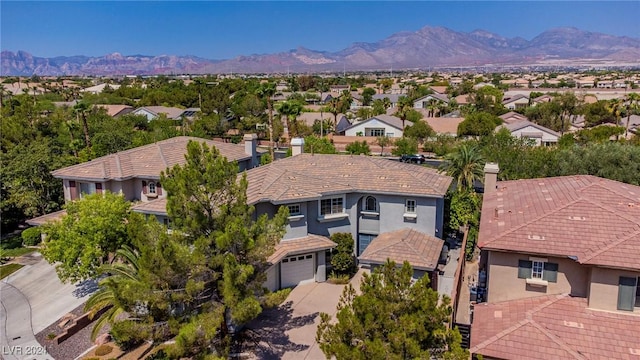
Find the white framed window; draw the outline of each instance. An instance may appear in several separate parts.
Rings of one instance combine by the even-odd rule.
[[[532,264],[532,269],[531,278],[536,279],[541,279],[543,278],[544,266],[544,262],[540,261],[533,261]]]
[[[405,203],[405,213],[411,214],[415,214],[416,212],[416,201],[412,199],[407,199]]]
[[[385,135],[385,129],[383,128],[373,128],[369,129],[369,136],[376,136],[376,137]]]
[[[156,186],[155,182],[149,182],[148,187],[148,193],[151,194],[157,194]]]
[[[371,212],[377,212],[378,210],[378,204],[376,198],[372,196],[369,196],[365,198],[364,207],[364,211]]]
[[[301,215],[301,213],[300,204],[292,204],[287,206],[289,212],[289,216],[292,216]]]
[[[333,197],[325,199],[320,200],[320,207],[319,212],[321,216],[324,216],[336,214],[341,214],[345,212],[344,205],[344,196],[340,196],[338,197]]]

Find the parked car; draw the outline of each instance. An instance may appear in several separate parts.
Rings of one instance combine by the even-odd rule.
[[[413,163],[420,164],[424,163],[426,159],[424,155],[418,154],[406,154],[401,156],[400,161],[402,162],[409,163]]]

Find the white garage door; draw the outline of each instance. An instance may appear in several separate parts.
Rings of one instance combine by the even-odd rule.
[[[285,288],[294,286],[303,281],[314,279],[314,258],[313,254],[306,254],[304,255],[298,255],[285,258],[281,262],[281,287]]]

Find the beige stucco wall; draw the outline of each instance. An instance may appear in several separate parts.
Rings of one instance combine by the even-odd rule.
[[[640,273],[620,270],[594,267],[591,272],[591,280],[589,298],[589,307],[591,308],[610,311],[617,311],[618,290],[619,278],[621,276],[632,277],[640,277]],[[640,309],[636,309],[635,312],[640,313]],[[630,313],[627,311],[621,311],[625,313]]]
[[[529,260],[529,255],[523,254],[488,251],[488,302],[496,302],[544,295],[569,293],[575,296],[586,297],[588,289],[589,269],[569,259],[549,257],[545,257],[549,262],[558,264],[557,282],[549,282],[547,286],[533,286],[526,284],[526,279],[518,279],[518,260]]]

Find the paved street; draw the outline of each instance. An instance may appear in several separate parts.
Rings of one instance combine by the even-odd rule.
[[[35,339],[34,335],[59,319],[73,309],[85,302],[87,298],[96,288],[94,282],[89,282],[81,284],[64,284],[60,282],[56,275],[54,267],[48,264],[39,253],[34,253],[19,259],[24,267],[0,282],[1,305],[0,310],[0,326],[3,334],[0,338],[0,354],[5,360],[22,359],[52,359],[43,350]]]

